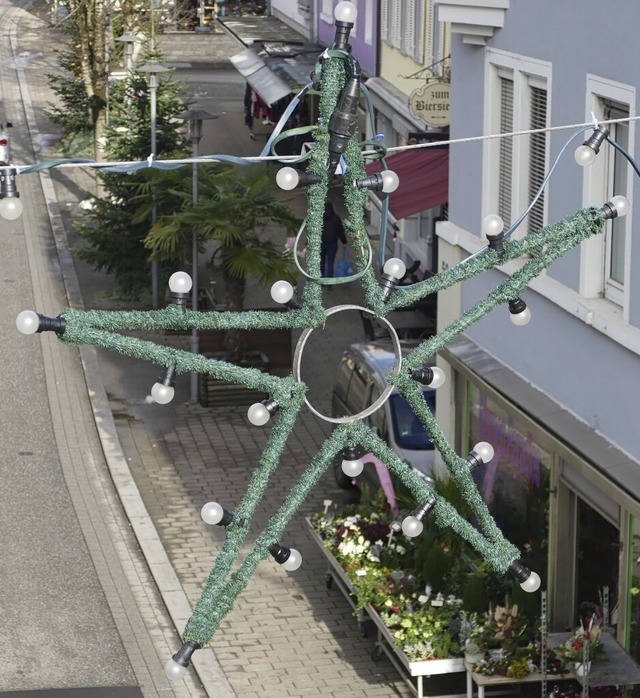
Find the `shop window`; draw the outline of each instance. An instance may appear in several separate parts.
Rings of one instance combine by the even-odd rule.
[[[628,593],[629,597],[627,606],[628,614],[626,626],[627,630],[627,639],[626,646],[630,655],[635,661],[640,663],[640,519],[633,517],[631,523],[631,544],[630,549]],[[635,686],[629,694],[629,698],[640,698],[640,686]]]
[[[542,448],[527,434],[524,426],[515,423],[513,418],[507,411],[481,392],[477,387],[469,383],[467,392],[468,406],[468,451],[479,441],[487,441],[494,447],[495,455],[491,462],[475,469],[474,474],[483,498],[496,522],[507,538],[523,552],[523,562],[538,572],[544,581],[546,577],[548,542],[548,496],[551,455]]]

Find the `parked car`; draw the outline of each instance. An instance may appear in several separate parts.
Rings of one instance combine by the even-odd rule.
[[[387,386],[387,378],[393,370],[395,359],[391,343],[383,340],[353,344],[343,354],[337,371],[336,380],[332,395],[332,416],[336,418],[356,414],[364,410],[378,398]],[[379,434],[400,457],[425,478],[431,479],[435,454],[433,444],[426,430],[405,399],[394,389],[386,403],[364,421]],[[365,469],[362,476],[376,489],[381,485],[378,469],[365,457]],[[337,484],[345,489],[354,486],[353,480],[343,473],[341,467],[342,458],[338,457],[333,465]],[[426,402],[431,410],[435,412],[435,391],[425,386],[424,391]],[[404,356],[416,346],[416,342],[402,342]]]
[[[8,122],[4,124],[0,124],[0,165],[9,165],[11,157],[10,154],[10,141],[8,133],[8,129],[13,125]]]

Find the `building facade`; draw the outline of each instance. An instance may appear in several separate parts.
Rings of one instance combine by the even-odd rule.
[[[574,626],[584,611],[596,610],[636,660],[640,660],[640,447],[636,393],[640,380],[640,249],[637,230],[640,223],[640,180],[622,152],[606,142],[591,167],[579,167],[572,153],[594,130],[573,128],[451,145],[449,219],[437,226],[440,268],[449,267],[487,245],[480,234],[483,217],[499,213],[507,227],[526,213],[514,236],[526,236],[589,205],[601,205],[619,193],[631,201],[631,214],[608,223],[604,234],[587,241],[551,266],[523,296],[533,315],[525,327],[511,325],[507,308],[498,308],[451,343],[440,359],[448,375],[449,399],[439,399],[438,417],[462,454],[480,439],[493,443],[497,455],[479,476],[479,485],[496,518],[546,579],[552,630]],[[635,29],[640,9],[633,0],[621,0],[616,6],[615,32],[604,36],[602,8],[593,0],[543,1],[519,4],[508,0],[437,0],[439,20],[448,22],[452,30],[452,139],[619,119],[609,126],[612,138],[631,155],[635,148],[636,93],[640,89]],[[481,299],[524,262],[509,263],[439,295],[439,328]],[[544,179],[558,158],[546,187]]]

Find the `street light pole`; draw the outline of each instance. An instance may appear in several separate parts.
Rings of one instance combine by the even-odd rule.
[[[137,36],[132,33],[124,33],[115,40],[124,43],[124,55],[125,61],[124,65],[126,72],[131,71],[133,64],[133,52],[134,44],[137,40]]]
[[[199,143],[202,136],[202,121],[219,118],[203,109],[198,105],[193,105],[189,110],[177,116],[177,118],[189,121],[190,130],[189,132],[192,145],[192,154],[194,159],[198,157]],[[198,270],[199,240],[195,227],[192,231],[192,309],[197,312],[199,293]],[[198,165],[195,161],[192,166],[192,201],[194,208],[198,203]],[[198,399],[198,373],[191,373],[191,400],[195,403]],[[191,350],[193,354],[199,354],[199,336],[197,328],[193,328],[191,335]]]
[[[147,80],[150,98],[150,118],[151,140],[151,155],[155,158],[157,149],[156,136],[156,129],[157,113],[156,115],[157,102],[158,74],[168,72],[169,69],[161,65],[159,61],[155,59],[150,59],[147,64],[139,68],[139,72],[146,73],[148,77]],[[152,307],[157,308],[159,304],[159,266],[157,260],[153,259],[151,264],[152,282]],[[157,209],[154,201],[152,212],[152,226],[157,220]],[[155,253],[155,248],[151,251]]]

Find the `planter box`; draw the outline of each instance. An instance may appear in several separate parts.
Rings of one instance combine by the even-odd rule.
[[[398,648],[389,629],[375,609],[368,605],[358,612],[358,618],[363,636],[368,636],[368,625],[372,624],[376,628],[377,637],[372,656],[376,658],[386,655],[404,680],[418,698],[465,698],[466,692],[450,692],[451,688],[448,684],[459,684],[463,688],[465,684],[465,667],[463,658],[438,659],[425,661],[410,660],[404,652]],[[323,540],[307,519],[312,538],[318,546],[328,563],[326,579],[328,589],[335,584],[340,589],[351,606],[355,611],[357,604],[357,597],[350,581],[338,561],[324,545]],[[459,681],[451,681],[451,674],[459,674]],[[448,677],[446,681],[438,681],[437,676]],[[425,679],[432,679],[425,687]]]

